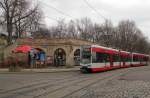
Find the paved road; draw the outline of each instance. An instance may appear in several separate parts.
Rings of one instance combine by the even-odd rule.
[[[149,66],[146,66],[142,67],[138,67],[122,69],[104,72],[91,74],[83,74],[77,71],[78,72],[70,72],[50,73],[43,73],[15,74],[0,74],[0,98],[150,98],[150,76],[149,78],[150,72],[150,68]]]

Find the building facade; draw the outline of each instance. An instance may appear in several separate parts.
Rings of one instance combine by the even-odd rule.
[[[80,59],[80,46],[83,45],[89,45],[96,44],[89,41],[74,39],[57,39],[59,38],[51,39],[29,39],[25,38],[27,39],[18,39],[17,42],[17,46],[24,45],[29,45],[44,52],[46,55],[47,62],[49,62],[49,65],[47,66],[59,66],[63,65],[66,66],[70,66],[79,65]]]

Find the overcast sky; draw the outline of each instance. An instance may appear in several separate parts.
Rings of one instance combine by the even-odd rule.
[[[42,8],[46,17],[45,20],[47,25],[50,26],[57,23],[56,20],[61,18],[65,18],[67,20],[80,18],[87,17],[91,18],[94,21],[92,22],[103,23],[104,21],[103,16],[106,18],[111,20],[114,25],[117,25],[120,20],[127,20],[127,19],[135,21],[138,27],[141,29],[145,36],[149,37],[149,41],[150,39],[150,0],[39,0]],[[86,2],[84,1],[89,1],[87,2],[99,12],[96,12],[88,6]],[[62,13],[55,10],[54,9],[54,8],[59,9],[57,10],[64,12]],[[102,16],[99,15],[101,14]]]

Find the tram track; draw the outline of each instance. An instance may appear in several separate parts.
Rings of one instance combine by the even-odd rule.
[[[61,97],[62,98],[68,98],[66,97],[70,96],[75,93],[80,91],[81,90],[82,90],[92,85],[95,85],[93,84],[100,82],[98,81],[111,80],[110,77],[112,78],[113,76],[113,78],[118,76],[120,75],[110,75],[112,76],[105,77],[101,79],[98,79],[98,80],[91,83],[87,85],[76,90],[71,92],[70,93],[66,95]]]
[[[48,83],[52,80],[48,81],[46,81],[42,82],[29,85],[22,87],[9,90],[1,92],[0,93],[1,94],[5,95],[5,94],[9,94],[9,92],[11,97],[11,94],[14,94],[19,96],[21,94],[30,92],[42,89],[44,89],[54,86],[58,84],[63,84],[64,83],[73,81],[81,78],[83,79],[88,78],[87,77],[80,75],[82,76],[77,75],[73,75],[71,76],[60,80],[60,81],[53,83]],[[1,97],[4,98],[10,98],[10,97],[6,95],[7,96],[5,97]],[[77,82],[82,82],[80,81],[79,81]],[[74,77],[76,78],[71,78]],[[60,88],[56,89],[57,90]],[[83,81],[85,80],[81,80]]]
[[[117,77],[127,74],[134,72],[137,72],[141,69],[132,69],[134,70],[130,69],[132,70],[128,70],[125,72],[121,73],[117,75],[116,74],[115,72],[112,76],[105,77],[101,79],[96,80],[96,81],[89,84],[80,88],[80,89],[75,90],[71,92],[64,96],[60,97],[61,98],[76,98],[78,97],[74,97],[70,96],[78,92],[79,93],[80,92],[81,95],[81,92],[79,91],[84,90],[88,91],[87,90],[87,88],[91,88],[90,87],[98,84],[102,84],[106,82],[106,81],[110,81]],[[81,96],[80,98],[82,98],[83,95],[84,97],[87,93],[87,92]],[[150,69],[146,69],[144,69],[148,71],[149,70],[150,70]],[[100,81],[101,81],[101,82],[100,83]],[[97,97],[96,96],[96,98],[97,98]]]
[[[3,92],[4,96],[0,98],[21,98],[19,97],[20,95],[29,96],[26,98],[40,98],[44,96],[52,96],[47,98],[66,98],[77,92],[86,88],[94,84],[99,83],[102,81],[111,79],[133,71],[137,71],[136,70],[120,69],[121,70],[106,72],[96,74],[82,75],[80,74],[72,75],[68,77],[64,78],[60,80],[58,78],[58,81],[54,83],[48,83],[53,81],[49,80],[51,81],[46,81],[38,83],[31,85],[29,85],[22,87],[10,90]],[[38,92],[41,90],[43,90],[43,92],[41,92],[35,95],[31,93]],[[65,95],[59,95],[58,93],[61,92],[67,92],[63,94]],[[75,86],[75,89],[71,89],[72,86]],[[86,82],[88,83],[83,83]],[[56,95],[58,96],[55,96]]]
[[[45,79],[44,81],[43,79],[33,80],[36,81],[35,83],[29,84],[22,87],[14,88],[14,89],[10,89],[5,91],[1,91],[0,94],[10,93],[10,92],[14,92],[21,89],[29,88],[30,87],[30,88],[34,86],[41,85],[42,84],[48,83],[52,81],[59,80],[63,81],[63,80],[70,79],[71,77],[75,77],[79,75],[71,75],[70,77],[67,77],[62,79],[54,79],[52,80],[52,79]],[[37,82],[37,81],[40,81],[40,82]],[[42,80],[42,81],[41,81]]]
[[[44,90],[42,89],[46,90],[44,89],[50,89],[53,91],[47,92],[43,94],[38,95],[38,96],[45,95],[45,94],[54,92],[60,89],[62,89],[66,87],[68,87],[68,83],[65,84],[65,86],[59,86],[61,87],[57,86],[59,87],[54,87],[54,86],[58,85],[56,83],[54,84],[50,84],[52,83],[48,84],[41,85],[37,87],[33,88],[33,86],[31,89],[31,87],[26,90],[22,89],[21,88],[18,92],[16,91],[15,90],[13,94],[12,92],[9,96],[3,97],[1,98],[10,98],[11,95],[11,97],[15,95],[15,96],[24,95],[30,95],[27,93],[31,93],[35,91]],[[76,81],[73,79],[72,79],[68,81],[69,80],[62,82],[58,82],[60,83],[71,82],[71,84],[74,84],[74,82],[77,83],[79,83],[87,80],[87,78],[85,79],[80,80],[82,81],[76,80]],[[54,88],[53,90],[52,88],[53,86]],[[21,91],[22,90],[24,91]]]
[[[71,86],[69,85],[65,87],[64,87],[52,92],[47,92],[34,97],[35,98],[39,98],[43,96],[45,96],[43,97],[45,98],[46,95],[47,96],[51,96],[47,98],[55,98],[53,97],[58,98],[67,98],[67,96],[69,96],[77,92],[90,86],[96,83],[100,83],[100,81],[108,80],[112,80],[111,79],[119,76],[127,73],[131,71],[126,70],[128,71],[124,72],[120,73],[122,74],[117,74],[121,72],[119,71],[118,73],[114,73],[112,76],[112,72],[109,76],[104,76],[104,77],[97,80],[97,79],[92,81],[92,82],[86,85],[79,86],[79,87],[71,91],[71,88],[70,90],[66,88],[69,87]],[[62,91],[66,90],[66,93],[68,90],[69,93],[63,96],[63,95],[58,96],[60,95],[57,96],[57,94],[62,93],[63,94],[61,91],[62,89],[64,90]],[[77,83],[73,84],[71,85],[77,85]],[[81,84],[83,82],[77,82]],[[100,77],[98,76],[99,77],[94,77],[96,78]],[[64,88],[66,89],[64,89],[62,88]],[[52,94],[53,93],[55,94]]]
[[[99,81],[104,80],[113,76],[116,76],[116,73],[112,74],[114,75],[110,74],[109,76],[104,76],[104,77],[97,80],[98,77],[99,79],[99,75],[93,78],[96,78],[96,82],[95,80],[92,80],[93,81],[89,84],[80,88],[79,86],[79,89],[77,89],[62,97],[59,98],[64,98],[76,92],[89,86],[93,84],[94,84]],[[65,86],[61,88],[55,89],[57,90],[47,92],[34,97],[35,98],[39,98],[43,96],[50,95],[52,94],[50,93],[56,93],[54,92],[61,91],[63,89],[65,89],[71,86],[80,84],[86,81],[91,81],[91,79],[88,78],[87,80],[80,81],[73,83],[70,85]],[[105,73],[106,75],[108,74],[106,73]],[[55,97],[57,98],[56,95]],[[118,75],[117,74],[117,76],[118,76]],[[51,98],[52,98],[52,97],[51,96]]]

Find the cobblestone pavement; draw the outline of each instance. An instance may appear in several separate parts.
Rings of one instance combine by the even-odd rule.
[[[142,67],[138,67],[122,69],[98,73],[90,74],[83,74],[77,71],[78,72],[71,72],[51,73],[46,73],[14,74],[0,74],[0,98],[150,98],[150,76],[149,78],[150,72],[150,68],[149,66],[146,66]]]

